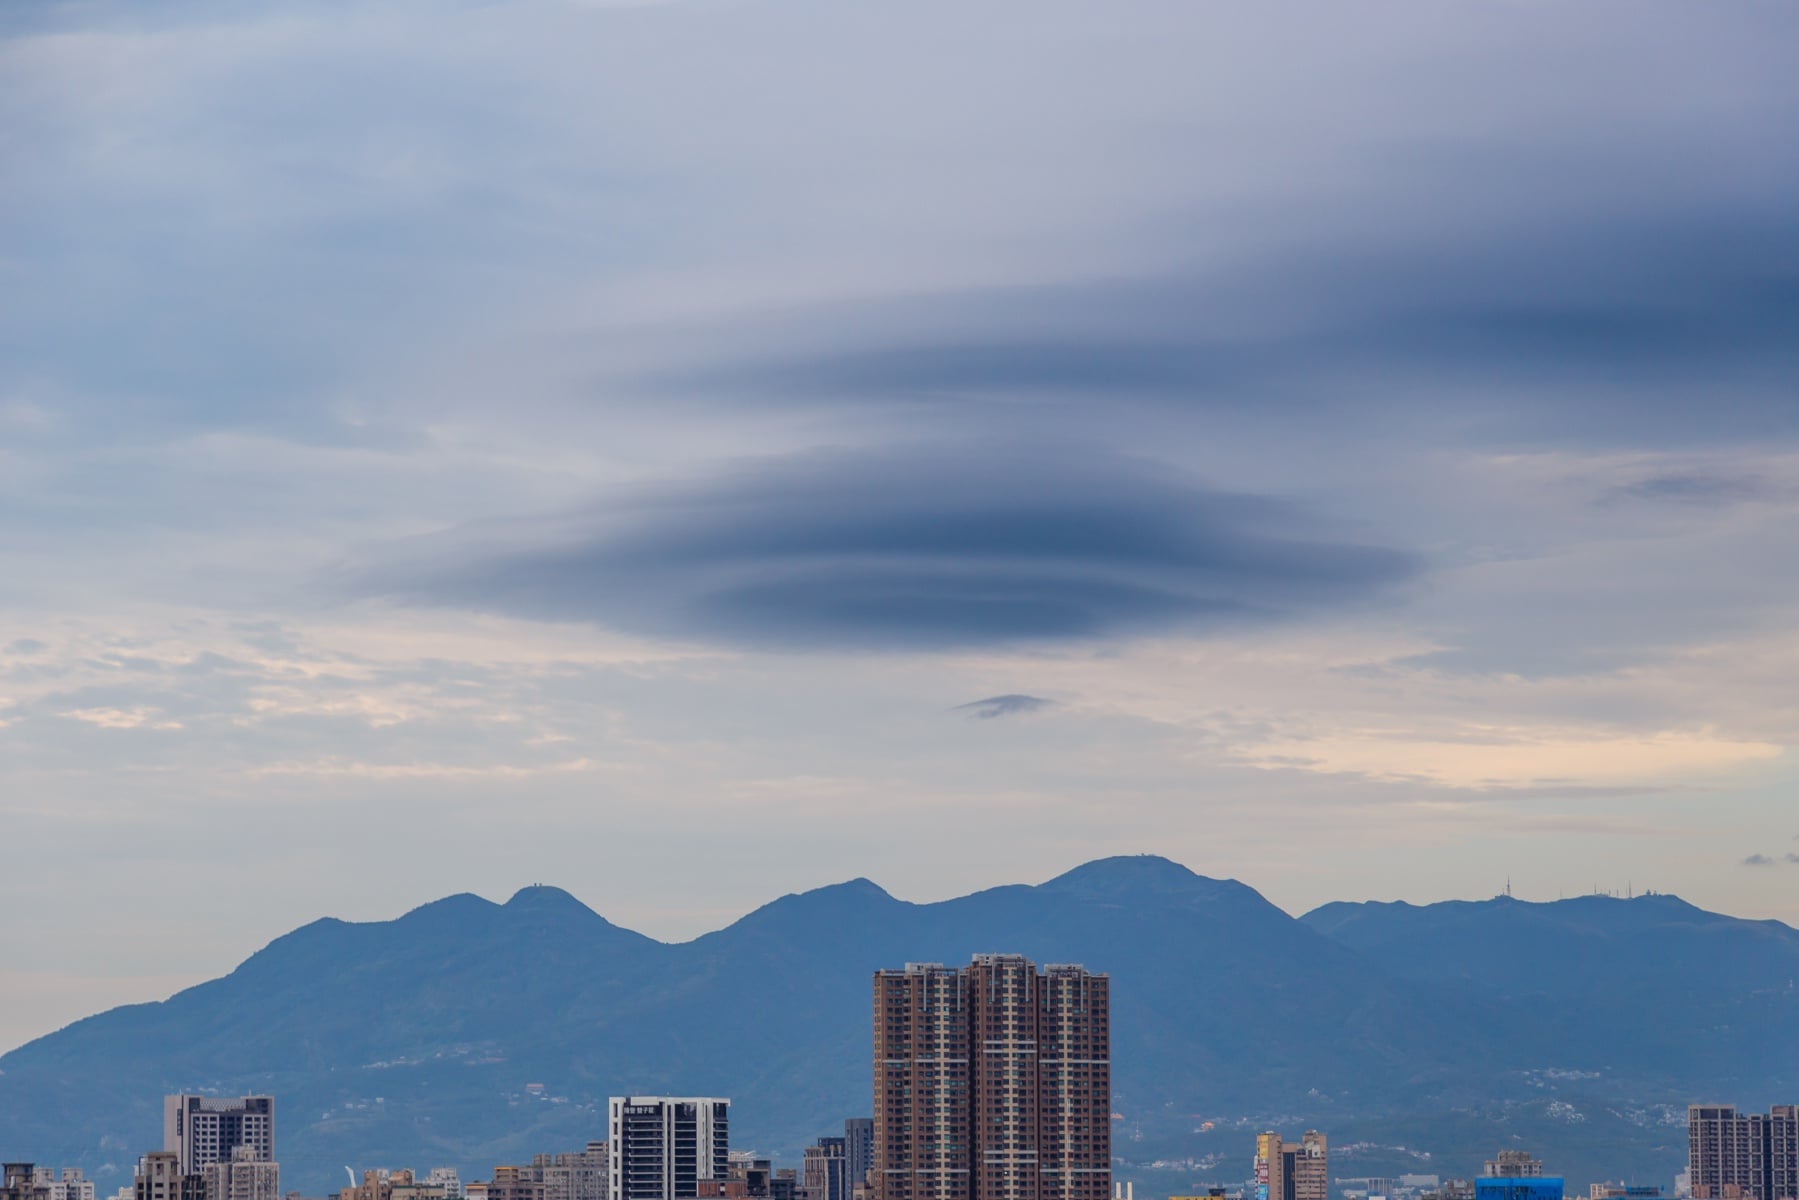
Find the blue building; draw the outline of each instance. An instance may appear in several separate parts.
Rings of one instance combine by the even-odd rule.
[[[1564,1181],[1562,1177],[1535,1175],[1531,1176],[1482,1176],[1475,1180],[1475,1200],[1564,1200]]]

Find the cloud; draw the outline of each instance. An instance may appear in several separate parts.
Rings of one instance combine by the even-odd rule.
[[[986,720],[1040,711],[1054,705],[1053,701],[1025,694],[1006,694],[986,698],[958,706],[952,711],[965,712],[978,719]]]
[[[1799,853],[1788,852],[1782,856],[1777,857],[1759,853],[1752,854],[1742,860],[1742,865],[1754,867],[1766,867],[1784,863],[1788,865],[1799,865]]]
[[[1693,471],[1668,471],[1648,476],[1618,488],[1617,494],[1628,498],[1699,505],[1717,505],[1770,498],[1779,495],[1778,491],[1761,478],[1744,474],[1722,474]]]
[[[581,620],[664,637],[792,647],[949,647],[1091,638],[1167,629],[1211,630],[1281,620],[1375,602],[1418,571],[1418,561],[1406,552],[1353,540],[1295,507],[1269,498],[1201,489],[1149,463],[1056,447],[915,445],[888,450],[787,455],[571,517],[506,527],[501,545],[442,551],[426,545],[426,561],[364,573],[357,586],[395,599],[555,620]]]
[[[1799,410],[1788,399],[1799,384],[1799,355],[1790,332],[1799,324],[1799,225],[1780,199],[1739,213],[1678,209],[1622,220],[1579,212],[1544,215],[1501,238],[1478,226],[1436,233],[1391,227],[1360,229],[1330,247],[1273,244],[1246,270],[1196,262],[1140,276],[1077,279],[1036,286],[961,287],[743,320],[744,330],[690,330],[681,356],[652,379],[664,391],[828,405],[938,401],[960,420],[985,423],[1023,400],[1049,412],[1079,404],[1132,402],[1193,412],[1407,418],[1410,439],[1646,446],[1799,435]],[[1644,497],[1711,499],[1755,481],[1667,477],[1643,481]],[[1581,402],[1570,405],[1560,387],[1578,388]]]
[[[32,656],[40,653],[48,648],[47,644],[39,640],[31,638],[18,638],[7,643],[1,652],[13,656]]]

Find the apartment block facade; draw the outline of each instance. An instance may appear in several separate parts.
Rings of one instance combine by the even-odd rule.
[[[709,1097],[611,1097],[609,1105],[609,1200],[695,1200],[700,1180],[721,1180],[727,1177],[729,1164],[728,1123],[729,1099]]]
[[[1694,1105],[1689,1107],[1689,1183],[1693,1200],[1799,1200],[1799,1105],[1775,1105],[1768,1114],[1740,1113],[1731,1105]]]
[[[48,1183],[37,1171],[35,1164],[28,1162],[9,1162],[0,1167],[0,1200],[49,1200]]]
[[[607,1142],[588,1142],[582,1151],[534,1155],[530,1175],[542,1185],[542,1200],[606,1200],[609,1188],[610,1155]]]
[[[846,1148],[846,1167],[852,1194],[855,1187],[866,1184],[869,1171],[873,1163],[873,1118],[849,1118],[844,1123],[844,1137]]]
[[[133,1189],[134,1200],[206,1200],[205,1180],[201,1174],[184,1172],[181,1168],[180,1155],[171,1149],[144,1155],[140,1160],[135,1175]]]
[[[1524,1150],[1500,1150],[1495,1157],[1484,1162],[1482,1176],[1494,1178],[1525,1178],[1540,1177],[1544,1175],[1543,1162]]]
[[[851,1200],[846,1140],[841,1137],[824,1137],[804,1150],[800,1175],[800,1186],[804,1200]]]
[[[881,1200],[1108,1200],[1111,1192],[1110,1147],[1109,979],[1072,964],[1037,967],[1022,955],[979,955],[965,968],[917,962],[874,975],[874,1102],[871,1180]]]
[[[55,1168],[27,1163],[5,1163],[5,1191],[0,1196],[0,1200],[95,1200],[95,1183],[85,1177],[81,1168]]]
[[[1255,1200],[1329,1200],[1328,1143],[1324,1134],[1308,1129],[1298,1143],[1286,1142],[1279,1133],[1266,1132],[1257,1136],[1254,1170]]]
[[[165,1096],[163,1151],[176,1153],[182,1174],[197,1175],[207,1166],[222,1162],[230,1163],[237,1147],[249,1147],[258,1161],[275,1162],[275,1101],[270,1096],[249,1096],[229,1098],[194,1095]]]
[[[211,1163],[202,1168],[200,1173],[205,1182],[207,1200],[281,1200],[278,1164],[259,1158],[257,1148],[247,1145],[234,1147],[229,1161]]]

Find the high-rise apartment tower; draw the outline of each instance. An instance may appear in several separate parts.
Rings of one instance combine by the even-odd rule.
[[[1799,1105],[1775,1105],[1768,1115],[1740,1113],[1732,1106],[1694,1105],[1689,1107],[1689,1183],[1694,1200],[1799,1200]]]
[[[1299,1143],[1286,1143],[1279,1133],[1268,1132],[1257,1136],[1254,1170],[1256,1200],[1329,1200],[1328,1149],[1326,1135],[1308,1129]]]
[[[1777,1105],[1772,1107],[1768,1120],[1769,1151],[1767,1172],[1769,1192],[1773,1200],[1799,1200],[1799,1105]]]
[[[869,1118],[849,1118],[844,1123],[844,1135],[846,1146],[846,1167],[851,1190],[868,1182],[867,1177],[873,1162],[873,1120]]]
[[[1074,965],[1036,966],[1021,955],[978,955],[967,968],[918,963],[874,976],[874,1098],[872,1179],[882,1200],[1109,1200],[1110,1188],[1109,978]]]
[[[724,1179],[728,1169],[728,1099],[701,1097],[611,1097],[609,1105],[609,1200],[694,1200],[699,1180]]]
[[[805,1149],[800,1174],[800,1185],[805,1200],[851,1200],[851,1182],[848,1170],[846,1139],[842,1137],[820,1137],[815,1144]]]
[[[181,1175],[199,1175],[209,1164],[232,1162],[237,1147],[249,1146],[256,1161],[274,1162],[275,1113],[272,1096],[249,1096],[230,1098],[172,1094],[164,1100],[164,1151],[176,1153]]]

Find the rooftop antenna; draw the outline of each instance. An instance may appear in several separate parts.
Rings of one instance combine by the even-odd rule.
[[[1513,894],[1511,881],[1508,873],[1505,886],[1504,894],[1507,898],[1511,898]]]

